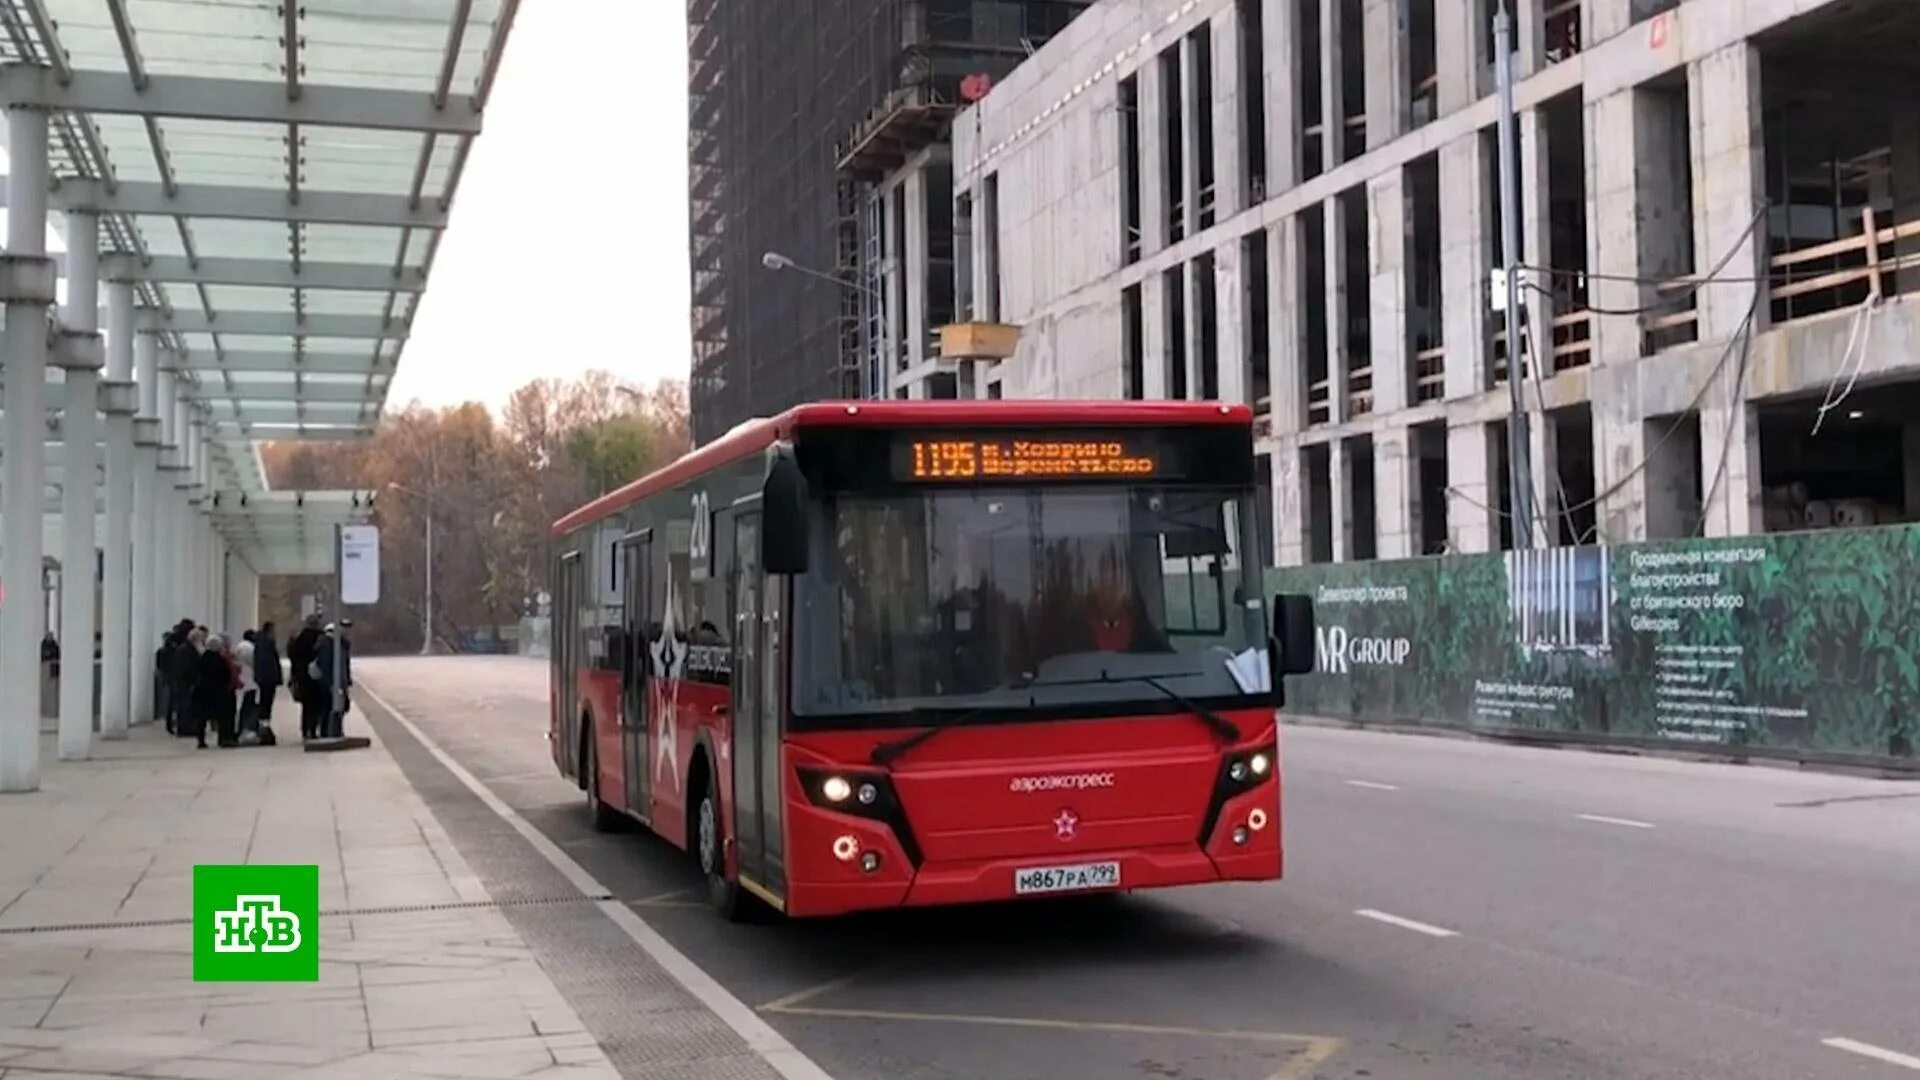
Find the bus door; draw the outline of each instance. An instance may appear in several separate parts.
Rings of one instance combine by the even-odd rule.
[[[622,589],[623,653],[618,659],[622,680],[620,725],[622,733],[626,808],[644,820],[650,817],[649,718],[647,705],[650,692],[652,612],[650,606],[652,529],[645,529],[622,538],[619,555],[623,562]]]
[[[557,739],[554,754],[564,773],[585,781],[580,774],[580,706],[578,690],[580,601],[583,584],[583,563],[578,550],[566,552],[560,559],[552,608],[553,696],[558,710]]]
[[[740,876],[776,901],[784,899],[785,887],[781,831],[780,738],[783,583],[762,573],[760,555],[761,518],[756,497],[735,505],[732,515],[732,565],[731,588],[733,616],[732,705],[732,766],[735,847]]]

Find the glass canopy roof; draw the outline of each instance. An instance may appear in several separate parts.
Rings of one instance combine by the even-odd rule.
[[[103,268],[136,283],[136,302],[212,430],[213,488],[261,501],[258,440],[363,436],[377,421],[496,72],[519,0],[159,0],[0,0],[0,97],[50,109],[51,221],[64,230],[64,209],[98,210]],[[223,517],[231,539],[274,536],[241,528],[242,515]]]

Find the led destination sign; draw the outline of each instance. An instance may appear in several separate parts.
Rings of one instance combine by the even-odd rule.
[[[904,453],[896,453],[896,479],[911,481],[942,481],[1118,478],[1149,479],[1159,475],[1160,462],[1154,448],[1130,445],[1119,438],[1052,439],[1044,438],[966,438],[945,437],[905,439]]]

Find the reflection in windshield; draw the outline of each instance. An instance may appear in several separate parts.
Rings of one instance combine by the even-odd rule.
[[[1251,522],[1236,493],[1209,490],[993,488],[881,497],[850,497],[828,502],[819,570],[796,580],[802,630],[796,637],[795,710],[812,714],[924,707],[970,708],[1069,700],[1160,701],[1162,696],[1139,682],[1100,683],[1145,674],[1171,683],[1183,696],[1240,695],[1225,660],[1263,639],[1256,589],[1244,588],[1238,558],[1241,524]]]

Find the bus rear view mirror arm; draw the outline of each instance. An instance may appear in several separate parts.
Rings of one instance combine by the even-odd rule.
[[[795,575],[805,573],[808,565],[809,509],[808,485],[790,446],[777,446],[769,454],[768,470],[763,489],[763,519],[760,539],[762,568],[769,574]]]
[[[1311,674],[1315,668],[1315,639],[1316,625],[1312,598],[1304,594],[1277,594],[1274,599],[1274,637],[1277,648],[1276,676]]]

